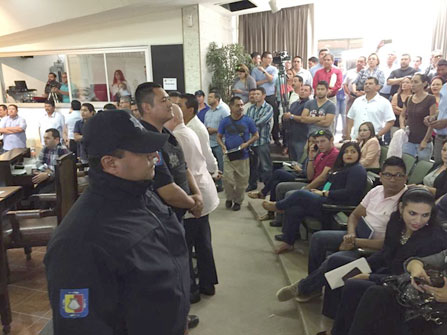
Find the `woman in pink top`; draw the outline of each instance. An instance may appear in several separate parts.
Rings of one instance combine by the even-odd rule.
[[[360,125],[358,133],[359,138],[358,139],[361,150],[361,154],[360,163],[364,168],[369,169],[379,169],[380,167],[379,162],[381,150],[379,141],[375,135],[375,131],[374,126],[371,122],[365,122]]]

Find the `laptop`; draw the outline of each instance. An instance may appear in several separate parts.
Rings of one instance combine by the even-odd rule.
[[[27,86],[26,81],[22,80],[24,81],[20,80],[22,81],[14,81],[16,89],[16,91],[24,92],[28,91],[28,90]]]

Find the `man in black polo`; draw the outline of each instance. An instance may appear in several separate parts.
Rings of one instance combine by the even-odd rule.
[[[402,54],[400,64],[400,68],[397,69],[391,72],[390,76],[387,79],[387,84],[392,86],[391,87],[390,96],[391,97],[398,91],[400,83],[403,79],[404,77],[411,76],[416,73],[416,70],[409,66],[411,61],[411,58],[409,54]]]
[[[48,246],[48,250],[44,260],[48,282],[48,289],[53,315],[54,335],[110,334],[115,335],[148,334],[158,335],[163,334],[184,335],[189,307],[189,282],[188,253],[183,229],[174,214],[150,188],[157,153],[166,142],[168,135],[148,131],[132,116],[124,111],[105,111],[93,117],[86,126],[84,137],[89,156],[89,187],[80,197],[55,232]]]

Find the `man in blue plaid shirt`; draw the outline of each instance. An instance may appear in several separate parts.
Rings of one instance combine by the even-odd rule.
[[[39,155],[36,167],[38,171],[32,179],[33,183],[38,185],[38,192],[40,193],[55,192],[54,181],[55,166],[59,157],[69,153],[69,150],[64,145],[60,143],[60,134],[58,130],[54,128],[50,128],[45,131],[44,138],[45,147],[42,150]]]
[[[253,119],[259,132],[259,138],[251,147],[253,153],[250,157],[250,171],[249,184],[246,191],[252,191],[257,189],[257,182],[260,177],[264,183],[270,175],[272,171],[272,163],[270,155],[270,138],[273,114],[273,107],[265,101],[266,95],[266,90],[262,87],[257,87],[255,93],[255,104],[250,107],[247,112],[247,116]]]

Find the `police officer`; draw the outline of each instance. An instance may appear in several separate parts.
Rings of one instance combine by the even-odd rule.
[[[53,313],[54,334],[59,335],[83,334],[184,335],[189,307],[189,280],[188,253],[183,229],[172,210],[164,204],[149,187],[154,176],[154,162],[157,158],[157,152],[167,140],[168,135],[146,131],[137,119],[123,111],[105,111],[93,117],[87,124],[84,139],[89,155],[89,187],[81,196],[56,230],[49,244],[45,260],[49,295]]]

